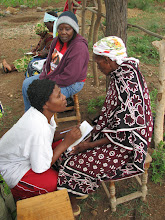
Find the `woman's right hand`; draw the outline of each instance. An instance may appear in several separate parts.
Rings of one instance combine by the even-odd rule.
[[[68,145],[68,147],[80,138],[81,138],[82,135],[80,130],[79,126],[77,126],[73,127],[69,132],[67,132],[64,138],[64,142]]]
[[[91,142],[85,141],[82,142],[72,148],[72,152],[71,150],[70,154],[78,154],[79,153],[87,150],[90,149]]]

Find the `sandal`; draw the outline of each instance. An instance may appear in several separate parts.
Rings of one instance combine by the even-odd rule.
[[[8,69],[6,68],[2,65],[3,72],[5,73],[9,73]]]
[[[75,198],[79,200],[83,200],[89,197],[88,196],[88,195],[84,195],[84,196],[77,197]]]
[[[73,212],[74,217],[78,216],[79,214],[80,216],[81,210],[79,205],[77,205],[78,207],[78,211]]]

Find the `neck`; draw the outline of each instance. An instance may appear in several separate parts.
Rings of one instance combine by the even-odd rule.
[[[43,112],[43,115],[47,118],[49,125],[51,120],[51,119],[54,114],[54,113],[49,111],[43,110],[42,114]]]

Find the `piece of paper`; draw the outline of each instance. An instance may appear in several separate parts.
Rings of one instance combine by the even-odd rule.
[[[93,130],[93,128],[87,121],[83,121],[80,126],[81,134],[82,132],[82,137],[76,141],[71,145],[69,147],[67,150],[70,151],[73,149],[71,148],[77,145]]]
[[[28,53],[23,53],[26,55],[33,55],[33,52],[26,52]]]

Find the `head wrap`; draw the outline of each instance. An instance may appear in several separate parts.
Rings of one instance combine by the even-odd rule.
[[[70,25],[76,32],[77,33],[79,33],[79,29],[77,17],[76,18],[75,14],[70,11],[66,11],[62,13],[59,17],[57,23],[57,28],[58,30],[58,26],[63,23]]]
[[[93,52],[94,54],[108,57],[113,61],[117,61],[115,62],[119,65],[125,61],[129,60],[133,60],[139,63],[139,60],[134,58],[127,58],[126,48],[124,43],[121,38],[114,36],[108,36],[110,37],[106,37],[95,43],[93,47]]]
[[[47,13],[48,12],[45,12],[44,21],[45,22],[54,21],[53,30],[53,37],[56,37],[56,31],[57,33],[56,29],[56,25],[58,18],[59,17],[56,17]]]

